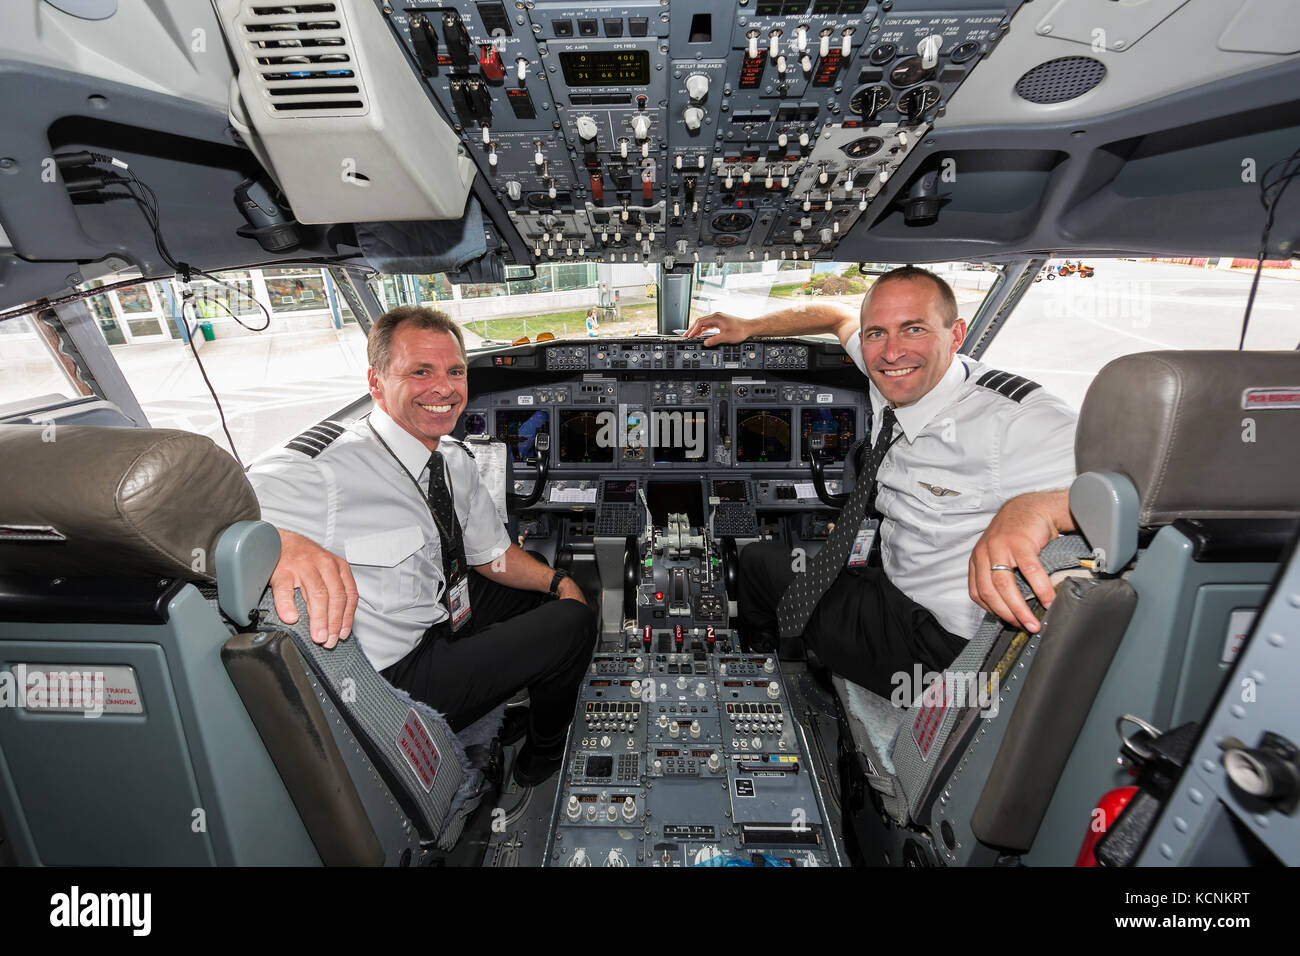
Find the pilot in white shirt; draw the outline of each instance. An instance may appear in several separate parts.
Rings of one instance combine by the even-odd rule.
[[[401,306],[375,320],[368,337],[369,385],[375,409],[353,424],[321,423],[252,464],[248,475],[261,504],[263,518],[281,529],[282,554],[271,582],[280,615],[293,622],[293,589],[301,590],[312,618],[313,639],[329,647],[346,633],[347,578],[355,581],[354,634],[371,663],[389,682],[442,711],[455,731],[469,725],[526,687],[529,693],[527,740],[515,760],[513,774],[520,786],[533,786],[558,770],[580,683],[595,640],[595,615],[572,580],[511,544],[470,451],[450,436],[467,402],[467,364],[460,331],[446,315],[427,308]],[[524,732],[518,721],[501,738],[507,744]]]
[[[247,474],[261,505],[263,520],[303,535],[348,561],[359,591],[354,630],[372,666],[381,671],[399,661],[414,648],[429,628],[448,618],[440,538],[429,507],[412,486],[413,476],[421,489],[428,488],[430,451],[377,407],[365,418],[345,426],[322,424],[259,459]],[[467,563],[472,566],[489,563],[507,551],[509,540],[471,455],[461,444],[444,436],[439,444],[445,463],[457,518],[463,530]]]
[[[970,639],[986,613],[970,599],[966,581],[970,551],[998,510],[1011,498],[1026,492],[1069,487],[1075,476],[1073,449],[1077,416],[1065,402],[1027,379],[1001,372],[959,354],[936,386],[914,404],[894,409],[903,435],[883,460],[877,473],[882,563],[889,580],[914,601],[931,611],[947,632]],[[869,385],[873,427],[871,444],[878,435],[885,399],[873,383]],[[851,338],[846,350],[865,374],[859,340]]]
[[[717,313],[697,320],[686,334],[692,337],[714,327],[720,331],[709,344],[743,341],[746,337],[834,332],[868,380],[872,412],[871,445],[881,453],[873,508],[880,514],[883,569],[867,566],[863,554],[865,527],[844,528],[857,547],[837,569],[813,558],[799,574],[789,546],[779,541],[755,542],[741,551],[738,601],[743,641],[756,648],[799,633],[824,666],[884,697],[891,697],[899,674],[910,675],[917,663],[930,673],[944,670],[978,628],[984,612],[970,599],[967,570],[975,546],[1000,508],[1010,499],[1027,492],[1059,492],[1073,481],[1075,413],[1031,381],[992,369],[956,354],[967,331],[950,288],[936,274],[907,266],[876,279],[858,319],[833,306],[800,305],[750,321]],[[887,408],[897,421],[885,442],[877,441]],[[995,565],[993,574],[1010,574],[1010,566]]]

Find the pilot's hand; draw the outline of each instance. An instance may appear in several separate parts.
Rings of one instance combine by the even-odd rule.
[[[717,329],[718,333],[708,338],[704,343],[706,347],[743,342],[753,334],[750,328],[750,320],[720,312],[715,312],[696,319],[684,334],[685,338],[702,336],[707,330]]]
[[[1036,492],[1012,498],[997,513],[972,551],[968,573],[969,595],[975,603],[1009,623],[1018,623],[1031,633],[1039,632],[1040,624],[1021,595],[1013,572],[1003,568],[1019,569],[1045,608],[1053,602],[1055,591],[1037,556],[1044,546],[1059,535],[1060,509],[1063,503],[1068,518],[1068,500],[1065,492]]]
[[[588,603],[580,587],[570,578],[567,577],[562,579],[556,591],[557,599],[571,599],[576,600],[585,605]]]
[[[358,592],[348,563],[304,536],[280,528],[281,554],[270,580],[277,614],[287,624],[297,623],[298,614],[294,598],[294,589],[300,590],[307,605],[313,641],[332,649],[338,641],[349,637],[358,598]]]

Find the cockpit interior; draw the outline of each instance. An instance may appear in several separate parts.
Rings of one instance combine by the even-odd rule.
[[[648,0],[592,5],[559,0],[25,0],[0,10],[0,804],[0,863],[27,866],[1259,866],[1300,864],[1300,710],[1283,688],[1300,663],[1300,450],[1300,191],[1286,188],[1300,171],[1300,13],[1289,0]],[[904,263],[929,267],[953,288],[966,333],[958,355],[993,366],[1008,397],[1040,381],[1077,411],[1071,530],[1042,552],[1057,597],[1037,633],[990,615],[940,680],[888,699],[823,668],[797,637],[762,641],[737,626],[744,548],[779,541],[799,561],[819,553],[858,482],[873,428],[868,380],[838,338],[823,331],[719,342],[687,331],[707,317],[837,305],[852,317],[878,277]],[[328,649],[275,613],[267,587],[282,548],[244,473],[257,457],[290,442],[314,449],[369,412],[365,335],[379,316],[401,304],[440,308],[464,329],[469,399],[451,437],[471,452],[511,542],[574,579],[599,620],[558,774],[533,788],[515,784],[499,730],[520,697],[462,731],[384,680],[353,638]],[[932,522],[961,521],[964,501],[936,489]]]

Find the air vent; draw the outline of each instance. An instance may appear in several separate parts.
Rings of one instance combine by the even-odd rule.
[[[356,54],[339,3],[322,3],[255,5],[246,8],[239,20],[239,28],[257,68],[258,84],[266,98],[266,108],[276,116],[352,116],[366,113],[367,105],[355,58]]]
[[[1071,56],[1055,59],[1042,63],[1025,73],[1016,84],[1015,91],[1020,97],[1032,103],[1045,105],[1063,102],[1080,96],[1096,87],[1106,75],[1106,65],[1091,57]]]

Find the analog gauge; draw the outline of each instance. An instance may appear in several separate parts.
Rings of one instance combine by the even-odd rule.
[[[968,41],[959,45],[952,50],[950,54],[950,58],[953,63],[965,63],[974,57],[979,53],[980,47],[979,43],[974,41]]]
[[[934,75],[933,69],[925,69],[920,56],[912,56],[898,62],[889,72],[890,82],[895,86],[901,88],[911,86],[924,80],[932,79]]]
[[[870,54],[869,61],[874,65],[882,65],[888,62],[894,58],[897,52],[897,47],[891,43],[885,43],[875,48]]]
[[[940,97],[940,89],[936,86],[928,85],[914,88],[899,95],[897,106],[898,111],[903,115],[913,120],[917,119],[937,103]]]
[[[854,158],[863,158],[872,155],[882,147],[883,143],[881,138],[873,136],[867,136],[855,140],[841,147],[842,151],[847,155]]]
[[[733,212],[715,216],[710,223],[711,228],[714,232],[723,233],[737,233],[748,229],[752,223],[752,217],[742,212]]]
[[[741,238],[734,234],[721,233],[714,238],[714,243],[721,247],[732,247],[741,244]]]
[[[850,98],[849,107],[851,111],[868,119],[872,119],[890,103],[891,93],[887,87],[878,84],[862,87],[855,91]]]
[[[465,431],[467,435],[477,435],[485,433],[487,428],[487,424],[486,417],[481,414],[470,414],[465,417]]]

